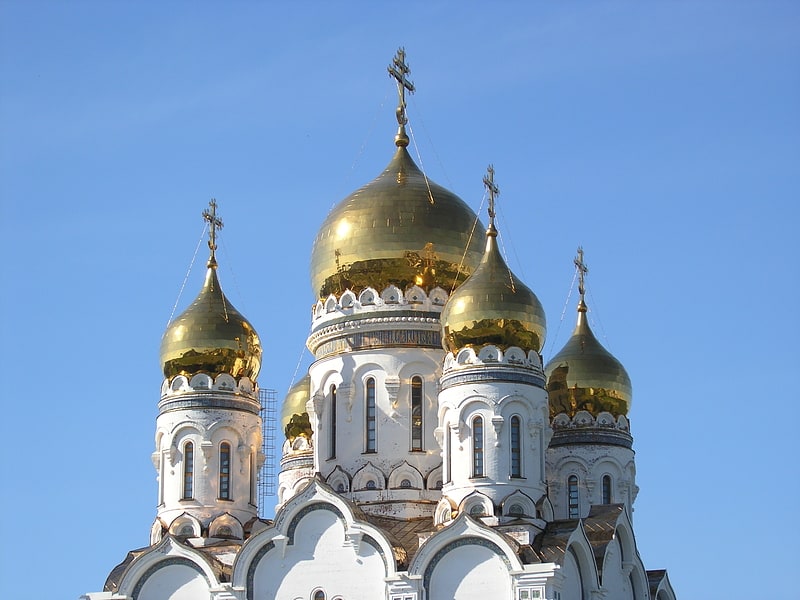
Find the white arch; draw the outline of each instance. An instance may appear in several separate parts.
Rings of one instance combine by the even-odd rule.
[[[118,595],[122,597],[130,597],[141,580],[151,575],[159,569],[159,563],[162,563],[164,567],[168,567],[177,560],[184,564],[191,565],[203,576],[210,590],[220,585],[208,560],[200,553],[176,541],[173,537],[168,535],[159,543],[151,547],[131,562],[125,570],[120,580]]]
[[[406,461],[403,461],[400,465],[393,469],[388,478],[388,489],[400,489],[404,487],[402,484],[404,480],[408,480],[411,485],[404,488],[424,490],[424,483],[422,475],[418,470]]]

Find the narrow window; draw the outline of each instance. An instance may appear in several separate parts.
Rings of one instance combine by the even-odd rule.
[[[337,398],[335,385],[330,386],[330,420],[329,424],[330,430],[330,443],[329,458],[332,459],[336,457],[336,449],[337,435],[336,431],[337,421]]]
[[[257,454],[254,450],[250,457],[250,504],[255,506],[257,502]]]
[[[313,598],[313,600],[325,600],[325,594],[323,590],[318,590],[314,593]]]
[[[183,487],[182,500],[193,499],[193,486],[194,460],[193,442],[185,442],[183,454]]]
[[[612,483],[610,475],[604,475],[602,482],[602,504],[612,504]]]
[[[376,452],[376,413],[375,390],[375,380],[371,378],[366,381],[366,452],[371,453]]]
[[[451,463],[451,428],[449,424],[445,428],[444,451],[445,456],[444,473],[444,481],[449,483],[452,477],[451,470],[452,472]]]
[[[472,434],[473,456],[473,477],[484,477],[484,457],[483,452],[484,448],[483,429],[483,418],[479,416],[473,420]]]
[[[579,502],[578,483],[578,479],[575,475],[571,475],[568,479],[568,517],[573,519],[579,517]]]
[[[423,420],[422,401],[423,395],[422,378],[417,376],[412,378],[411,385],[411,451],[422,451],[423,447]]]
[[[219,465],[219,498],[223,500],[230,500],[231,498],[230,480],[231,468],[231,447],[227,442],[223,442],[220,446]]]
[[[510,423],[511,451],[511,477],[519,478],[522,477],[521,466],[521,447],[520,424],[520,418],[517,416],[513,416]]]

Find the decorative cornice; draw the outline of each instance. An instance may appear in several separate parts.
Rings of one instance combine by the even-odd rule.
[[[197,392],[232,393],[258,401],[258,389],[255,383],[246,377],[241,377],[238,381],[229,374],[220,374],[213,378],[205,373],[198,373],[190,378],[183,375],[177,375],[170,379],[164,379],[162,383],[161,394],[162,401],[166,398]]]
[[[304,452],[290,455],[285,455],[280,462],[280,469],[282,472],[305,468],[313,468],[313,449]]]
[[[360,314],[369,314],[407,310],[440,313],[449,296],[444,289],[438,287],[431,290],[428,295],[421,287],[413,286],[404,292],[394,285],[390,285],[379,294],[374,288],[367,287],[359,293],[358,297],[350,290],[345,291],[339,298],[332,294],[325,300],[319,300],[313,308],[312,317],[312,330],[340,319]]]
[[[470,347],[462,348],[457,354],[449,353],[445,358],[441,383],[442,390],[458,385],[491,382],[523,383],[542,388],[546,385],[539,355],[532,351],[527,354],[519,348],[513,347],[503,350],[493,345],[486,345],[478,349]]]
[[[164,396],[158,405],[160,415],[165,413],[177,410],[194,409],[216,409],[237,410],[259,415],[261,406],[258,400],[235,392],[222,392],[218,390],[208,391],[186,391],[179,394]]]
[[[549,444],[550,448],[561,446],[576,445],[608,445],[619,446],[630,449],[632,448],[633,440],[631,434],[624,431],[612,429],[605,430],[592,428],[579,429],[563,429],[554,431]]]
[[[386,347],[417,347],[441,349],[441,327],[438,313],[430,312],[397,311],[383,315],[353,316],[338,319],[322,328],[312,332],[307,341],[307,346],[317,359],[328,356],[356,350]]]

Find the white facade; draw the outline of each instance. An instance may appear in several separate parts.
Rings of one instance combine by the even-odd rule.
[[[273,522],[257,518],[257,474],[262,462],[260,408],[255,380],[203,371],[220,353],[237,358],[239,337],[228,339],[199,334],[175,353],[179,362],[193,357],[195,338],[209,360],[195,363],[193,374],[168,377],[161,389],[153,462],[159,474],[157,516],[151,530],[151,547],[133,552],[109,574],[104,591],[83,596],[83,600],[586,600],[590,598],[668,600],[675,598],[665,571],[646,571],[637,550],[631,519],[636,492],[634,456],[627,418],[603,412],[553,415],[540,354],[511,345],[468,343],[448,354],[442,348],[442,311],[449,293],[440,287],[410,285],[404,290],[393,285],[343,292],[317,301],[307,344],[315,359],[310,368],[303,426],[284,443],[278,485],[278,508]],[[406,210],[386,232],[410,235],[420,253],[388,257],[383,264],[402,271],[405,259],[418,260],[429,276],[437,268],[461,273],[445,260],[436,264],[437,240],[427,240],[407,223],[457,239],[469,237],[440,215],[433,228],[420,224],[434,199],[406,152],[402,88],[395,164],[403,169],[379,181],[384,207],[413,198],[419,211]],[[369,185],[349,198],[361,202],[362,216],[370,211]],[[213,330],[215,315],[197,316],[198,332]],[[382,238],[372,233],[376,219],[365,218],[371,245]],[[371,249],[377,256],[359,257],[366,262],[385,260],[382,249]],[[505,313],[487,320],[489,329],[504,320]],[[405,68],[401,51],[393,64]]]
[[[586,411],[580,411],[571,419],[564,413],[557,415],[552,421],[555,433],[547,450],[547,475],[551,500],[556,518],[566,519],[587,516],[592,505],[619,503],[625,505],[629,515],[633,515],[633,504],[638,493],[638,487],[635,482],[636,471],[631,437],[627,418],[621,415],[616,421],[610,413],[600,413],[596,419]],[[570,504],[570,486],[578,492]]]
[[[546,493],[544,453],[550,434],[548,407],[540,358],[535,352],[525,353],[518,348],[510,348],[505,351],[489,344],[476,353],[472,348],[465,348],[455,357],[447,355],[439,400],[439,432],[442,439],[445,482],[442,495],[459,511],[475,515],[496,515],[503,504],[508,504],[505,514],[536,516],[536,504]]]
[[[221,374],[214,380],[206,374],[197,374],[190,380],[183,375],[164,381],[155,438],[156,447],[152,460],[158,474],[158,500],[157,517],[151,532],[151,544],[160,541],[165,532],[175,535],[234,537],[243,540],[245,526],[257,518],[257,477],[265,456],[261,455],[262,439],[262,425],[259,413],[260,407],[253,383],[244,377],[237,383],[231,375]]]

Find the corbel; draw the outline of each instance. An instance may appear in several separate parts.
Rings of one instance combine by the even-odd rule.
[[[491,419],[491,423],[494,429],[495,433],[495,441],[494,446],[499,448],[500,444],[500,436],[505,420],[501,415],[494,415]]]
[[[400,386],[400,381],[399,377],[386,377],[384,383],[387,394],[391,407],[396,410],[398,405],[398,397]]]

